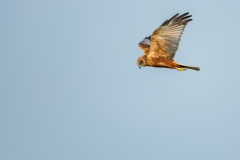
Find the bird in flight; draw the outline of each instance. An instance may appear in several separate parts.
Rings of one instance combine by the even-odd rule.
[[[177,69],[179,71],[186,71],[186,69],[191,69],[195,70],[200,71],[199,67],[188,66],[183,64],[178,63],[174,61],[174,57],[179,45],[180,39],[185,27],[192,19],[188,19],[192,16],[188,14],[190,13],[186,13],[181,15],[177,14],[168,20],[167,20],[152,33],[149,37],[145,37],[138,45],[142,50],[144,54],[144,55],[139,57],[137,61],[137,66],[138,64],[139,68],[147,66],[154,67],[161,67],[173,69]]]

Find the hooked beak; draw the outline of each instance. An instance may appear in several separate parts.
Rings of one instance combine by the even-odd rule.
[[[141,65],[138,65],[139,69],[141,69]]]

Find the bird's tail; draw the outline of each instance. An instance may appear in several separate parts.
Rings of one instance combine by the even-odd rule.
[[[189,66],[183,64],[179,64],[179,67],[187,69],[192,69],[193,70],[200,71],[200,68],[199,67]]]

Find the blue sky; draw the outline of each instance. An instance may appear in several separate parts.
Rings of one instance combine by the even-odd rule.
[[[240,130],[239,126],[240,116],[240,83],[239,66],[240,48],[238,36],[240,37],[239,2],[231,0],[221,2],[216,0],[211,1],[161,1],[157,0],[143,1],[111,1],[105,0],[71,1],[27,1],[1,0],[0,5],[0,76],[0,160],[43,160],[64,159],[79,160],[143,160],[147,159],[210,160],[214,159],[223,160],[229,159],[236,160],[240,159]],[[193,20],[187,26],[182,37],[175,59],[177,62],[200,67],[200,72],[189,70],[185,72],[179,72],[175,70],[147,67],[140,69],[136,65],[137,59],[142,53],[137,44],[145,37],[150,35],[158,26],[175,14],[189,12],[193,15]]]

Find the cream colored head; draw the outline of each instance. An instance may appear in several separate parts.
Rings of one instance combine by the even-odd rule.
[[[145,67],[147,65],[146,62],[146,55],[142,55],[144,56],[139,57],[137,61],[137,64],[141,70],[141,67]]]

